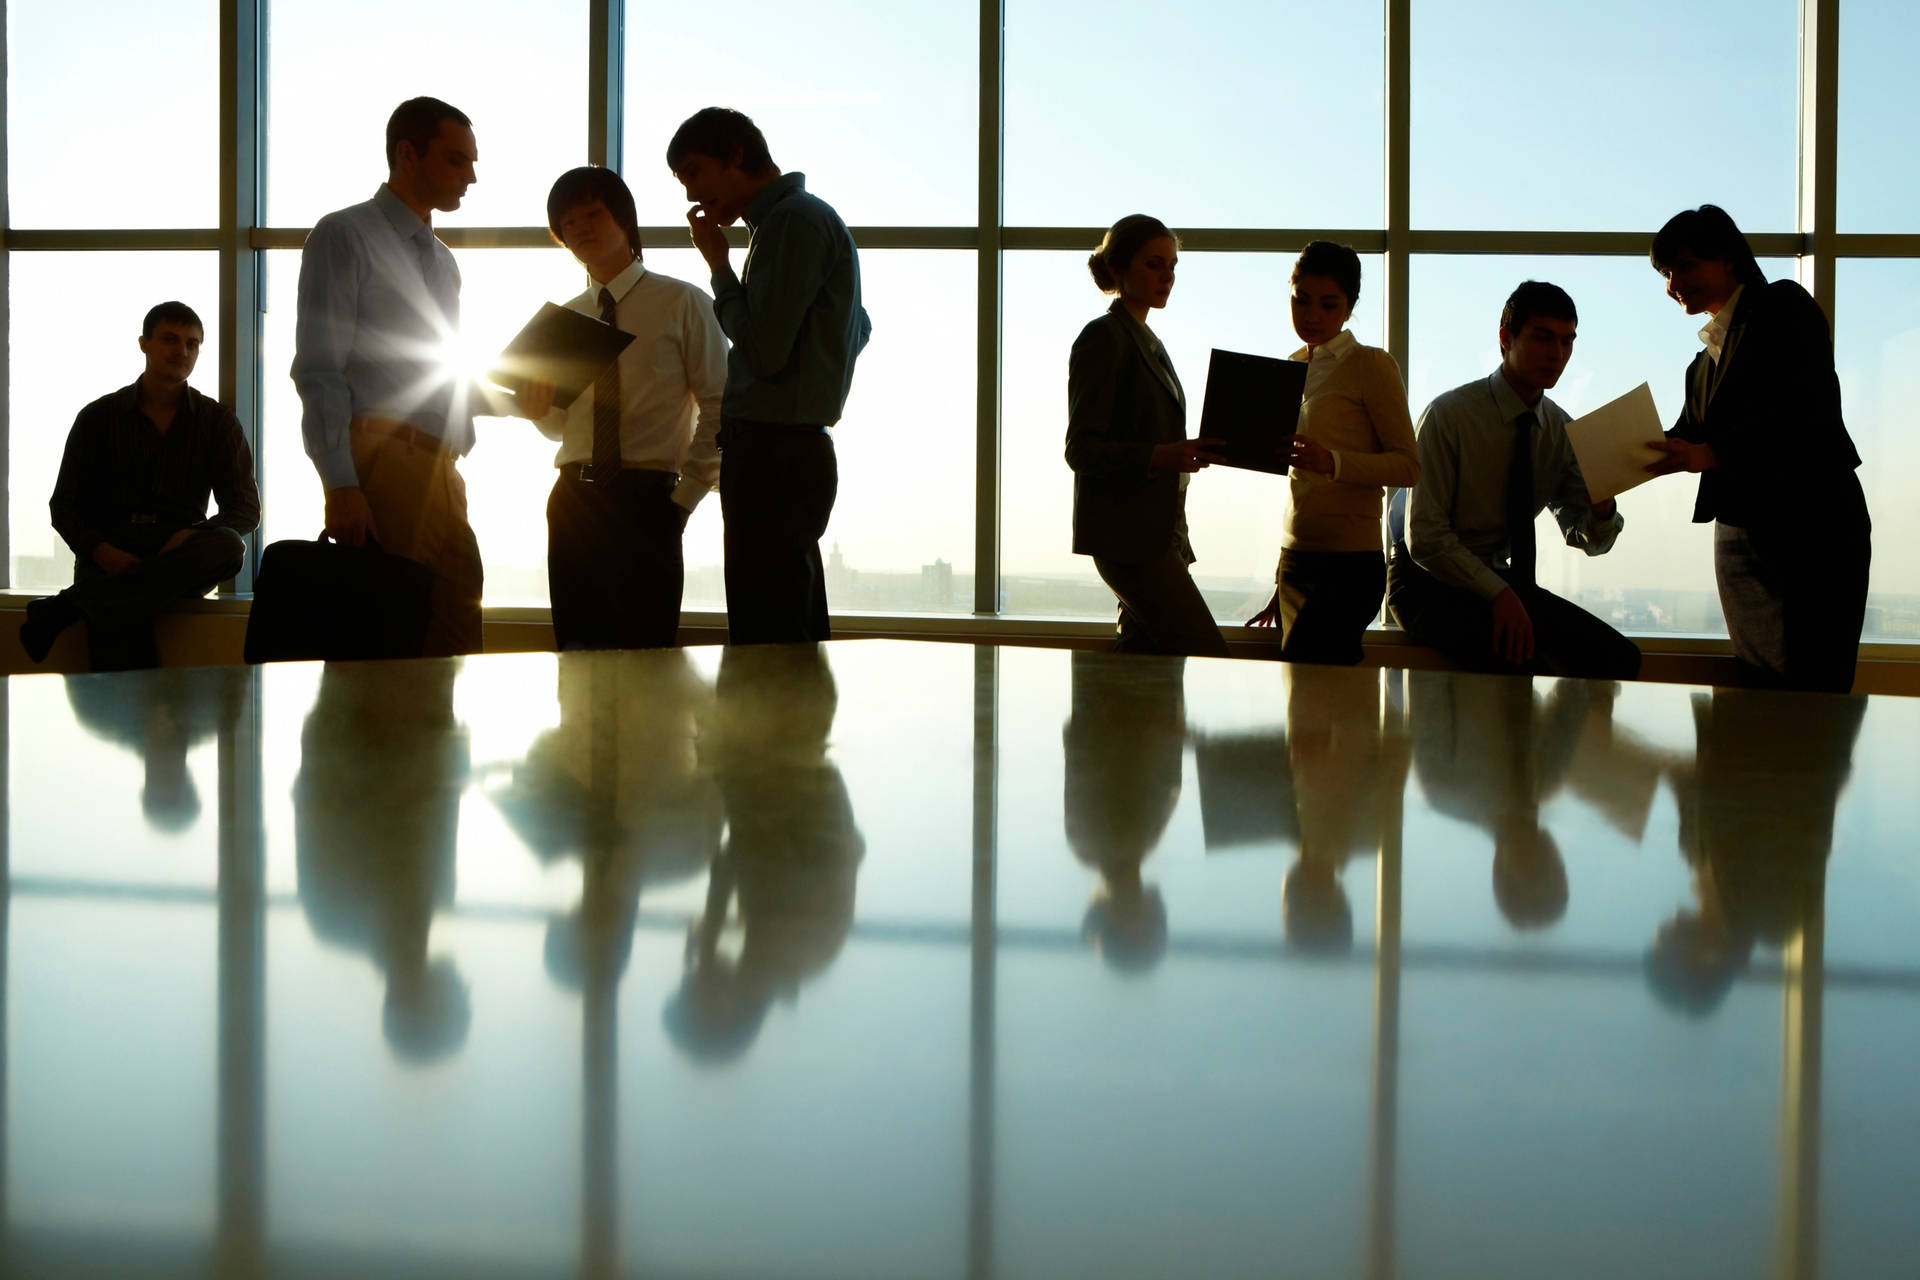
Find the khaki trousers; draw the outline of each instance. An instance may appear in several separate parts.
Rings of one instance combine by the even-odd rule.
[[[480,604],[483,582],[483,568],[476,539],[468,520],[465,488],[452,452],[424,433],[404,423],[382,418],[355,418],[350,427],[353,458],[360,486],[372,511],[379,544],[385,551],[416,561],[434,572],[435,580],[422,656],[436,657],[479,652],[482,646]]]

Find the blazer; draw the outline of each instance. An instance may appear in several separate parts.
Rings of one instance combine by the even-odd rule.
[[[1143,562],[1165,552],[1184,531],[1184,495],[1179,472],[1152,468],[1150,461],[1154,446],[1186,439],[1184,392],[1170,364],[1153,357],[1150,335],[1115,301],[1106,314],[1086,325],[1074,343],[1070,354],[1065,460],[1075,474],[1072,522],[1073,552],[1125,562]]]
[[[1859,492],[1849,479],[1861,461],[1843,421],[1830,326],[1815,300],[1795,281],[1749,284],[1740,294],[1717,374],[1703,349],[1688,369],[1684,410],[1669,435],[1713,447],[1719,465],[1701,474],[1693,521],[1703,523],[1718,520],[1739,527],[1824,516],[1819,504]]]

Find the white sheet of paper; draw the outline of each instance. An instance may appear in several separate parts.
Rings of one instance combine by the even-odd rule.
[[[1568,435],[1593,502],[1607,500],[1653,478],[1645,469],[1661,455],[1647,443],[1664,437],[1664,430],[1648,384],[1644,384],[1568,424]]]

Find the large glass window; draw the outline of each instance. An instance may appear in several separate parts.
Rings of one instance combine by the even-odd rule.
[[[1839,263],[1836,291],[1836,355],[1847,425],[1864,463],[1859,472],[1874,525],[1874,550],[1864,639],[1920,640],[1920,561],[1913,549],[1920,544],[1920,515],[1911,499],[1908,479],[1920,463],[1920,438],[1912,430],[1912,408],[1920,394],[1920,260],[1852,260]]]
[[[204,394],[217,395],[219,360],[218,260],[211,252],[69,252],[13,253],[9,259],[11,324],[8,348],[10,583],[16,590],[55,591],[72,583],[73,553],[51,526],[48,506],[71,427],[79,411],[95,399],[132,383],[145,369],[139,342],[144,314],[157,302],[178,298],[194,308],[206,326],[206,340],[192,381]]]
[[[1911,53],[1920,34],[1920,12],[1904,0],[1847,0],[1842,6],[1838,116],[1837,217],[1841,230],[1852,232],[1910,231],[1914,228],[1916,207],[1920,205],[1920,179],[1912,165],[1894,160],[1905,125],[1920,109],[1920,83],[1912,74]]]
[[[1523,21],[1501,0],[1428,0],[1412,4],[1411,215],[1416,227],[1578,230],[1653,230],[1678,209],[1713,201],[1749,230],[1786,230],[1795,226],[1798,3],[1794,0],[1698,0],[1682,5],[1640,0],[1529,11]]]
[[[973,223],[977,212],[978,10],[970,5],[897,4],[887,0],[845,0],[796,6],[779,0],[742,0],[727,7],[724,28],[715,28],[713,11],[700,5],[654,4],[629,9],[626,27],[625,168],[644,226],[680,223],[688,201],[664,163],[667,145],[681,121],[703,107],[721,104],[747,113],[763,131],[776,166],[806,173],[809,187],[853,225],[952,225]]]
[[[39,228],[211,227],[218,223],[219,0],[197,0],[181,5],[66,5],[44,0],[7,5],[7,204],[12,225]]]
[[[1084,0],[1016,0],[1006,6],[1006,218],[1011,225],[1104,225],[1140,209],[1178,225],[1218,227],[1289,226],[1379,226],[1382,220],[1382,6],[1219,0],[1181,8]]]
[[[1002,609],[1017,615],[1112,617],[1113,597],[1097,577],[1089,558],[1071,553],[1072,474],[1063,459],[1068,358],[1074,339],[1111,301],[1094,290],[1082,251],[1011,253],[1006,259],[1002,511]],[[1188,253],[1181,260],[1178,285],[1166,309],[1150,314],[1149,325],[1162,337],[1188,396],[1188,434],[1197,434],[1211,351],[1216,347],[1285,358],[1299,349],[1286,302],[1294,254]],[[1271,596],[1288,498],[1283,477],[1217,466],[1195,475],[1187,494],[1187,518],[1195,554],[1194,577],[1221,622],[1244,621]],[[1363,343],[1381,343],[1383,281],[1379,258],[1363,257],[1363,286],[1351,329]]]
[[[514,0],[471,0],[456,7],[424,0],[338,0],[334,3],[263,5],[267,15],[266,212],[269,226],[309,226],[326,212],[368,199],[385,177],[384,134],[387,118],[401,101],[424,94],[445,100],[471,117],[478,147],[477,181],[449,222],[485,226],[545,226],[545,194],[557,174],[586,160],[586,0],[566,0],[531,10]]]

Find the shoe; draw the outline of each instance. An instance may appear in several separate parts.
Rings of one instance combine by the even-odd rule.
[[[36,664],[43,663],[61,633],[78,618],[78,613],[58,595],[31,601],[26,608],[26,618],[19,630],[20,643],[30,659]]]

